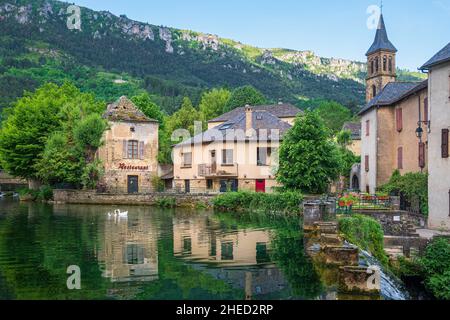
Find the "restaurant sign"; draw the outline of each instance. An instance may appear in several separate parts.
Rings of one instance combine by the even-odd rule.
[[[149,170],[149,168],[148,166],[144,166],[128,165],[124,163],[120,163],[119,166],[119,170],[129,170],[144,171]]]

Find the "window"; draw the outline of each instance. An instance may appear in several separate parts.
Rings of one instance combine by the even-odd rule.
[[[402,108],[398,108],[397,110],[396,108],[396,123],[397,131],[400,132],[403,130],[403,125],[402,112]]]
[[[429,109],[428,104],[428,100],[427,96],[424,100],[424,118],[423,120],[427,122],[428,122],[429,118]]]
[[[384,56],[383,59],[383,71],[387,71],[387,56]]]
[[[370,136],[370,120],[367,120],[366,123],[366,135],[367,137]]]
[[[223,149],[222,152],[222,164],[225,165],[232,165],[233,163],[233,150],[231,149]]]
[[[419,167],[423,169],[423,167],[424,169],[426,164],[425,163],[426,159],[425,158],[426,150],[426,146],[424,142],[420,142],[419,145]]]
[[[130,159],[138,159],[139,157],[139,142],[134,140],[130,140],[129,142],[128,140],[127,158]]]
[[[377,94],[377,90],[375,85],[372,85],[372,98],[375,98]]]
[[[442,152],[442,158],[449,158],[449,129],[443,129],[442,132],[442,142],[441,146]]]
[[[207,190],[212,190],[213,188],[213,180],[211,179],[207,179]]]
[[[192,152],[188,152],[190,153],[184,153],[182,154],[183,158],[183,167],[192,167]]]
[[[129,244],[126,246],[125,259],[127,264],[132,265],[136,265],[143,264],[144,262],[144,249],[142,246],[135,244]]]
[[[373,74],[374,72],[374,62],[372,59],[370,62],[370,74]]]
[[[379,70],[379,59],[377,56],[375,59],[375,71],[378,72]]]
[[[392,72],[393,70],[393,61],[392,57],[389,57],[389,62],[388,64],[389,72]]]
[[[399,170],[403,169],[403,147],[399,147],[398,150],[397,156],[398,164],[398,168]]]
[[[271,150],[271,148],[257,148],[257,165],[260,166],[266,166],[270,164]]]
[[[369,155],[366,155],[365,158],[365,171],[368,172],[369,172]]]
[[[191,255],[192,253],[192,239],[189,237],[184,237],[183,240],[183,255]]]
[[[233,252],[234,247],[232,242],[222,242],[221,245],[221,259],[224,261],[230,261],[234,259]]]

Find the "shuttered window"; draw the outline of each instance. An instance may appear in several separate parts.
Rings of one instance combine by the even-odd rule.
[[[442,148],[441,146],[442,152],[442,158],[448,158],[449,156],[449,129],[443,129],[442,132]]]
[[[425,169],[425,163],[426,161],[425,156],[426,146],[424,142],[420,142],[419,145],[419,167],[423,169],[424,167]]]
[[[190,153],[183,153],[183,165],[181,166],[186,167],[192,167],[192,152],[188,152]]]
[[[370,136],[370,120],[367,120],[366,123],[366,136]]]
[[[135,140],[132,140],[128,141],[128,147],[127,158],[130,159],[139,159],[139,142]]]
[[[397,110],[396,108],[396,121],[397,131],[400,132],[403,130],[403,125],[402,112],[402,108],[398,108]]]
[[[365,157],[365,171],[368,172],[369,172],[369,157],[367,154]]]
[[[425,98],[424,101],[424,119],[422,120],[427,121],[429,120],[429,113],[428,98]]]
[[[399,147],[398,150],[398,170],[403,169],[403,147]]]

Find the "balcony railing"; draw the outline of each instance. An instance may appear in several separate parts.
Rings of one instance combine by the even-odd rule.
[[[201,177],[237,177],[238,175],[238,165],[236,164],[221,164],[223,165],[217,164],[201,164],[199,165],[198,166],[198,175]]]

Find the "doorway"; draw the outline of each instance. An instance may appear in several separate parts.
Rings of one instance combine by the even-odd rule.
[[[134,194],[139,192],[139,177],[137,176],[128,176],[128,193],[130,194]]]
[[[354,175],[352,179],[352,183],[351,188],[353,190],[359,191],[360,189],[358,176],[356,175]]]
[[[264,180],[256,180],[256,192],[265,193],[266,191],[266,181]]]
[[[190,186],[190,180],[185,180],[185,193],[190,193],[191,189]]]

